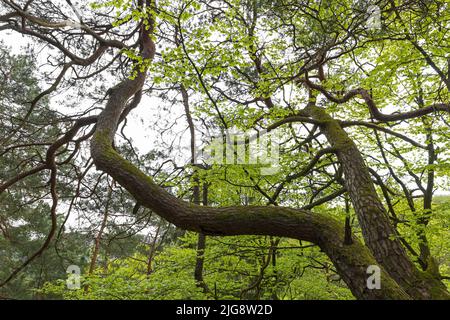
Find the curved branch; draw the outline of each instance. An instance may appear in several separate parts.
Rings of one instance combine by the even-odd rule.
[[[19,16],[30,21],[38,26],[50,29],[61,29],[67,27],[76,27],[81,29],[101,43],[102,45],[121,49],[126,47],[126,45],[120,41],[116,40],[108,40],[104,39],[94,31],[82,22],[77,22],[68,20],[64,20],[59,22],[54,22],[34,16],[23,10],[20,7],[9,1],[5,1],[11,8],[16,11],[5,15],[0,18],[9,19],[16,16]]]
[[[68,131],[60,138],[53,143],[47,150],[46,157],[46,161],[43,163],[8,180],[0,185],[0,194],[8,188],[19,181],[29,176],[37,173],[43,170],[51,169],[55,154],[58,149],[63,145],[68,142],[76,135],[80,128],[87,125],[94,124],[97,120],[97,116],[89,116],[91,117],[82,118],[76,121],[73,127]]]
[[[418,109],[402,113],[385,114],[380,112],[368,91],[361,88],[353,89],[349,91],[341,97],[337,97],[325,89],[323,86],[312,83],[307,77],[297,80],[300,82],[304,82],[309,87],[320,92],[329,100],[335,103],[340,104],[347,102],[351,99],[359,95],[366,103],[373,118],[381,122],[401,121],[416,118],[430,114],[437,111],[441,111],[450,112],[450,103],[439,103]]]
[[[343,128],[351,126],[362,126],[380,131],[384,132],[390,135],[394,136],[403,140],[407,142],[416,147],[423,149],[428,149],[428,147],[419,143],[411,138],[407,137],[407,136],[384,127],[378,125],[374,123],[367,122],[361,121],[341,121],[340,123]]]

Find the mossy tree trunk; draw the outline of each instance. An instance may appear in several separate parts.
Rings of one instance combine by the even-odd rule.
[[[116,130],[122,114],[127,108],[127,101],[134,96],[134,100],[138,100],[145,78],[145,70],[140,70],[134,79],[127,79],[111,89],[108,101],[97,122],[96,130],[91,142],[91,155],[98,169],[109,174],[144,206],[148,207],[163,218],[181,228],[209,235],[265,235],[292,238],[316,243],[331,260],[342,278],[355,296],[360,299],[407,299],[450,298],[442,283],[426,274],[420,273],[408,257],[395,235],[392,225],[371,181],[370,175],[362,157],[356,146],[337,122],[327,115],[323,109],[310,105],[305,110],[307,115],[322,122],[321,128],[327,136],[330,144],[338,149],[338,157],[343,167],[350,196],[361,226],[367,246],[354,237],[352,244],[345,240],[345,227],[341,222],[326,214],[276,206],[241,206],[216,208],[187,203],[173,196],[154,183],[152,179],[116,152],[112,146]],[[381,289],[367,289],[367,266],[380,264],[381,274]],[[145,59],[153,59],[155,45],[150,37],[143,32],[142,55]]]
[[[358,219],[366,245],[368,246],[376,259],[386,270],[413,298],[422,299],[448,298],[449,294],[442,282],[418,270],[409,257],[398,238],[398,234],[391,223],[387,212],[376,191],[369,171],[360,152],[354,142],[342,128],[337,120],[333,119],[323,108],[310,104],[304,111],[314,119],[322,122],[321,129],[327,138],[332,147],[336,148],[339,161],[342,165],[345,178],[345,183]]]

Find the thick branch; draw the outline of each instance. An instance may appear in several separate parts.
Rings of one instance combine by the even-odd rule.
[[[347,102],[354,97],[359,96],[363,99],[369,108],[372,117],[376,120],[382,122],[401,121],[416,118],[430,114],[437,111],[441,111],[450,112],[450,103],[441,103],[433,104],[429,106],[407,112],[401,113],[385,114],[380,112],[368,91],[361,88],[353,89],[349,91],[341,97],[337,97],[331,93],[322,86],[311,82],[306,78],[299,80],[301,82],[305,82],[307,86],[322,93],[330,101],[340,104]]]

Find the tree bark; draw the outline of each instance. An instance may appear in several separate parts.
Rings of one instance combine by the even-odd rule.
[[[412,297],[418,299],[449,299],[450,296],[443,283],[429,274],[419,271],[407,255],[389,218],[388,214],[379,198],[374,186],[368,169],[360,152],[357,147],[337,121],[327,114],[325,110],[310,103],[304,111],[314,119],[323,123],[319,125],[332,147],[336,148],[338,158],[343,168],[345,179],[345,184],[348,191],[360,225],[365,242],[378,262],[405,290]]]

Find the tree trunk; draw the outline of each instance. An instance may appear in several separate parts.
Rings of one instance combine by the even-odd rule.
[[[206,246],[206,236],[203,232],[198,234],[197,249],[197,254],[194,275],[195,280],[198,287],[202,288],[204,293],[209,293],[210,290],[203,278],[204,262],[204,257]],[[207,207],[208,204],[208,189],[206,184],[203,185],[202,200],[202,204]]]
[[[195,165],[196,163],[196,140],[194,123],[191,115],[188,92],[187,91],[183,84],[180,84],[180,89],[182,96],[183,103],[190,133],[191,164],[192,164],[194,172],[193,171],[192,179],[194,184],[193,189],[193,203],[200,206],[200,183]],[[203,278],[204,258],[204,254],[206,246],[206,236],[203,232],[198,234],[196,262],[194,272],[194,278],[198,287],[202,288],[203,292],[206,293],[210,292],[208,287]],[[207,206],[208,202],[207,186],[206,183],[203,187],[202,194],[203,205]]]
[[[149,246],[149,254],[147,262],[147,275],[150,275],[153,271],[152,265],[154,257],[156,253],[157,246],[157,242],[162,224],[162,221],[161,221],[158,226],[151,244]]]
[[[108,217],[111,198],[112,192],[112,186],[109,186],[104,212],[102,222],[99,230],[95,239],[92,256],[91,257],[90,265],[89,270],[89,274],[92,274],[94,271],[96,266],[98,255],[100,248],[101,237],[103,236],[104,229],[105,229]]]
[[[419,271],[409,257],[398,239],[398,235],[390,221],[388,214],[379,198],[374,186],[368,169],[357,147],[337,121],[327,114],[325,110],[310,103],[305,110],[313,119],[323,122],[321,129],[327,138],[332,147],[337,149],[337,156],[343,168],[346,187],[348,191],[360,225],[365,242],[372,252],[377,261],[405,290],[412,297],[418,299],[429,299],[450,298],[448,291],[443,283],[429,274]]]

